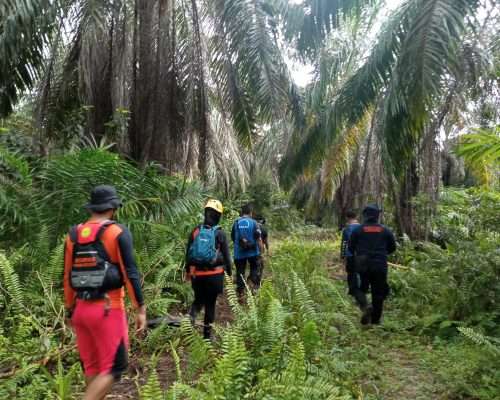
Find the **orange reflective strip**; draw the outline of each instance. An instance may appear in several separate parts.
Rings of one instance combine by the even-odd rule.
[[[82,263],[87,263],[92,262],[96,263],[97,261],[96,257],[76,257],[75,260],[75,262]]]
[[[370,233],[379,233],[383,231],[383,228],[378,226],[367,226],[363,227],[363,232]]]
[[[76,263],[72,266],[76,268],[89,268],[96,267],[96,264],[94,263],[90,263],[80,264]]]
[[[196,270],[196,268],[194,267],[190,267],[191,275],[196,276],[207,276],[220,274],[224,273],[224,269],[222,267],[218,267],[212,270],[203,271],[201,270]]]

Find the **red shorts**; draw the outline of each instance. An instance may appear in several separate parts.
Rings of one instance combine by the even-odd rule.
[[[115,379],[119,379],[122,373],[127,369],[128,363],[128,328],[125,310],[121,309],[109,309],[106,316],[104,302],[91,302],[78,300],[73,314],[72,323],[77,339],[77,344],[85,375],[90,376],[112,374]]]

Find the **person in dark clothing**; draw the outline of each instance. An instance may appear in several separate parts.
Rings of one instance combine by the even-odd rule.
[[[261,231],[257,222],[252,217],[252,206],[247,204],[242,207],[241,213],[241,217],[236,220],[232,226],[231,237],[234,244],[234,256],[237,274],[236,282],[238,294],[242,296],[245,289],[245,276],[247,262],[250,267],[250,273],[249,277],[255,289],[258,289],[260,285],[260,256],[263,248],[261,235]]]
[[[262,252],[259,258],[259,280],[261,280],[263,275],[264,266],[264,252],[268,256],[270,255],[269,238],[267,229],[265,225],[267,220],[261,215],[257,215],[256,219],[259,228],[261,232],[262,248]]]
[[[195,297],[190,310],[190,316],[194,324],[194,322],[198,313],[204,308],[204,321],[203,336],[207,339],[211,339],[212,325],[215,319],[215,313],[217,297],[223,293],[224,273],[225,271],[230,277],[232,273],[231,263],[232,265],[228,241],[225,233],[218,225],[223,212],[223,205],[217,200],[208,200],[205,206],[205,216],[203,224],[196,227],[191,233],[189,237],[186,249],[186,259],[185,263],[186,273],[186,278],[191,281]],[[203,239],[211,239],[212,234],[215,257],[210,257],[210,260],[203,260],[203,250],[203,243],[198,244],[196,240],[198,236]]]
[[[373,204],[367,206],[363,211],[364,222],[352,232],[348,245],[348,249],[354,255],[355,259],[356,268],[360,275],[361,281],[360,287],[355,290],[355,297],[358,301],[363,312],[361,323],[365,325],[370,323],[375,324],[379,324],[382,316],[384,301],[388,295],[390,289],[387,280],[387,256],[396,250],[396,244],[394,236],[391,230],[378,223],[378,219],[381,211],[377,205]],[[372,305],[368,305],[366,294],[371,287]]]
[[[258,215],[255,219],[256,219],[259,228],[261,232],[261,237],[263,250],[267,253],[269,252],[269,246],[268,231],[266,225],[266,220],[262,215]]]
[[[346,227],[342,230],[341,251],[340,257],[345,261],[345,265],[347,276],[348,290],[348,294],[352,296],[356,295],[356,290],[359,286],[359,276],[355,269],[354,260],[353,254],[349,251],[348,246],[349,239],[352,233],[356,228],[360,226],[355,211],[350,210],[346,213],[347,221]]]

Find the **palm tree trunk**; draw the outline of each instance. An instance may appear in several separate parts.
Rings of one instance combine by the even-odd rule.
[[[205,88],[204,66],[203,59],[202,40],[200,30],[200,22],[196,0],[191,0],[192,13],[194,56],[193,60],[196,80],[194,88],[195,93],[193,97],[195,114],[194,119],[194,127],[198,134],[198,168],[202,181],[207,181],[207,164],[208,154],[209,134],[207,116],[208,101],[206,97]]]

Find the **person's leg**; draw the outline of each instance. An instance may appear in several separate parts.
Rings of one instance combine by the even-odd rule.
[[[223,293],[223,274],[207,277],[206,288],[205,286],[206,291],[204,300],[205,304],[204,329],[203,334],[205,339],[210,339],[211,337],[212,325],[215,320],[215,315],[217,298],[219,294]]]
[[[253,284],[253,288],[256,290],[259,289],[260,285],[261,278],[260,274],[260,270],[259,257],[255,256],[257,257],[252,257],[247,260],[249,260],[250,268],[250,280]]]
[[[371,280],[372,294],[372,300],[373,308],[371,322],[374,324],[379,324],[382,316],[383,310],[383,304],[385,300],[389,293],[389,286],[387,280],[387,266],[378,265],[374,267]]]
[[[93,328],[93,333],[97,356],[99,360],[99,374],[91,382],[88,386],[84,396],[84,400],[99,400],[104,399],[111,389],[114,382],[118,381],[128,366],[128,329],[125,311],[121,309],[112,309],[106,314],[102,312],[100,320]]]
[[[359,278],[358,274],[355,269],[354,261],[354,257],[346,257],[346,268],[347,278],[348,290],[348,294],[352,296],[355,296],[356,291],[359,287]]]
[[[193,277],[192,280],[192,286],[194,293],[194,299],[189,312],[192,324],[194,325],[197,316],[203,306],[203,299],[201,283],[202,278],[198,277],[197,278]]]
[[[76,336],[76,341],[79,354],[83,370],[84,370],[86,386],[88,387],[98,375],[99,371],[99,361],[97,357],[97,350],[94,343],[94,339],[91,330],[92,326],[89,326],[94,316],[92,307],[89,306],[89,303],[78,301],[72,318],[72,326]]]
[[[241,259],[239,260],[235,260],[236,272],[236,277],[237,291],[239,295],[243,294],[245,290],[245,284],[244,282],[245,278],[245,274],[247,259]]]
[[[369,288],[369,279],[367,273],[357,274],[356,272],[355,277],[357,281],[358,277],[360,279],[360,283],[352,286],[353,294],[351,295],[355,298],[356,302],[361,310],[363,311],[367,308],[368,304],[366,294]]]
[[[100,375],[94,378],[91,383],[87,388],[84,395],[83,400],[103,400],[110,391],[115,380],[112,374],[107,374],[105,375]]]

